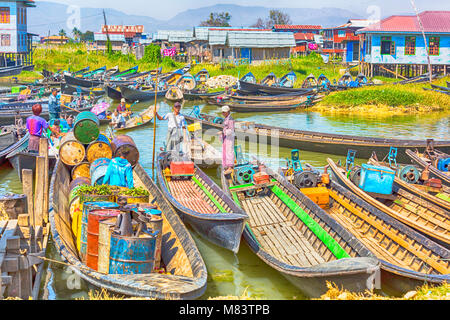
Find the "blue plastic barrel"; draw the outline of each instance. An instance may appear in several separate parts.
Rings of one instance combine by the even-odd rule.
[[[111,234],[110,251],[110,261],[109,270],[110,274],[145,274],[150,273],[154,270],[156,241],[157,237],[149,235],[145,237],[128,237],[115,234]]]
[[[442,158],[438,160],[438,162],[437,169],[444,172],[450,172],[450,158]]]
[[[83,205],[81,220],[80,243],[80,257],[83,262],[87,261],[86,260],[87,246],[87,228],[88,222],[89,212],[93,210],[110,209],[118,209],[119,205],[115,202],[101,201],[94,202],[85,202]]]
[[[105,158],[99,158],[92,163],[90,167],[91,185],[99,185],[103,184],[103,179],[106,173],[108,166],[111,161],[111,159]]]

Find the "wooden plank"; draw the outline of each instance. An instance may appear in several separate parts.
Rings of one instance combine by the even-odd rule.
[[[35,222],[35,226],[42,226],[44,221],[43,222],[44,199],[44,192],[45,158],[40,156],[36,158],[36,167],[35,171],[36,175],[35,184],[34,212],[36,221]]]
[[[28,213],[30,216],[30,221],[32,225],[35,225],[34,207],[33,186],[33,171],[29,169],[22,169],[22,185],[24,194],[27,196],[27,201]]]
[[[0,267],[2,266],[6,253],[7,244],[9,237],[14,236],[16,232],[17,226],[17,220],[9,220],[3,233],[1,238],[0,239]]]
[[[43,218],[45,223],[48,223],[49,198],[49,167],[48,146],[48,142],[47,138],[41,138],[39,144],[39,155],[44,157],[44,174],[43,195],[44,195],[43,200]]]

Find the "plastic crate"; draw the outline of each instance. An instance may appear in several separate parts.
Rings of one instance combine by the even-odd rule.
[[[329,208],[330,199],[328,189],[325,187],[316,187],[312,188],[301,188],[300,191],[304,194],[323,209],[325,209]]]
[[[193,175],[194,173],[194,163],[192,162],[171,162],[170,167],[171,176],[172,175]]]
[[[270,176],[266,173],[258,172],[253,175],[253,179],[255,184],[261,184],[270,183]]]
[[[381,166],[375,166],[367,164],[362,164],[360,182],[359,186],[363,191],[381,194],[392,194],[392,189],[395,176],[395,171],[387,167]]]

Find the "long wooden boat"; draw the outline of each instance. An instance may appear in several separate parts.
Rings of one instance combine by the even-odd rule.
[[[147,90],[143,90],[133,89],[126,86],[119,86],[122,97],[129,101],[147,101],[155,98],[155,91],[152,89]],[[164,97],[167,91],[168,90],[163,90],[156,93],[157,97]]]
[[[450,188],[445,186],[439,191],[434,191],[434,189],[427,189],[430,191],[426,193],[427,188],[423,189],[421,185],[417,185],[408,183],[399,178],[400,177],[395,176],[394,180],[394,184],[399,188],[405,189],[410,193],[417,197],[421,198],[449,212],[450,212],[450,201],[445,200],[443,198],[450,199]],[[389,167],[389,165],[383,162],[377,161],[373,157],[369,159],[369,163],[373,165],[380,166],[384,166]],[[441,195],[439,197],[435,195]]]
[[[267,125],[250,123],[252,128],[246,129],[248,123],[236,121],[235,131],[238,139],[247,137],[256,138],[261,135],[261,140],[269,145],[277,143],[279,146],[294,149],[346,156],[348,149],[356,150],[359,158],[369,159],[373,151],[379,154],[388,154],[391,146],[397,147],[398,151],[397,160],[404,163],[410,161],[408,156],[404,153],[407,148],[417,148],[421,150],[425,149],[427,145],[427,141],[390,139],[355,136],[325,133],[283,128]],[[185,115],[186,121],[190,123],[196,122],[200,122],[202,126],[202,130],[210,135],[209,129],[223,130],[223,125],[214,121],[217,117],[201,113],[200,118]],[[435,147],[446,153],[450,153],[450,141],[434,141]]]
[[[6,157],[17,143],[19,141],[18,138],[17,134],[13,128],[2,128],[2,132],[0,134],[0,165],[4,163],[6,159]],[[10,126],[13,127],[15,126]]]
[[[230,102],[224,103],[230,107],[230,109],[236,112],[272,112],[291,111],[299,108],[303,106],[307,99],[306,97],[301,97],[296,99],[281,101],[277,101],[270,103],[248,103],[250,102],[242,103],[236,103]]]
[[[69,70],[69,73],[73,76],[80,75],[90,70],[90,67],[88,66],[84,68],[77,71],[71,72]]]
[[[203,83],[204,83],[208,80],[210,76],[209,72],[205,69],[203,69],[196,73],[194,77],[195,77],[196,82],[200,84]]]
[[[195,170],[194,175],[184,177],[180,180],[165,176],[164,169],[172,162],[167,157],[168,153],[164,152],[158,155],[157,175],[160,188],[165,197],[176,209],[184,221],[191,225],[201,236],[215,244],[237,253],[239,249],[240,242],[245,223],[248,217],[240,208],[236,206],[232,199],[225,194],[223,190],[208,177],[199,167],[195,166]]]
[[[106,85],[106,92],[108,97],[114,100],[121,100],[122,98],[122,94],[119,87],[114,88],[108,85],[107,87]]]
[[[0,77],[8,77],[18,75],[22,72],[23,68],[23,66],[11,66],[13,67],[8,67],[0,68]]]
[[[212,92],[208,93],[209,92],[203,92],[195,90],[191,91],[187,91],[183,92],[184,99],[187,100],[199,100],[206,99],[220,95],[224,93],[225,91],[216,92]]]
[[[166,77],[163,78],[166,84],[170,86],[172,85],[175,85],[185,72],[183,69],[179,69],[177,70],[176,70]]]
[[[106,70],[106,66],[99,68],[94,70],[83,73],[81,76],[84,78],[98,77],[99,74],[104,74],[104,73]]]
[[[241,101],[245,101],[266,102],[285,101],[295,99],[299,97],[298,95],[292,94],[281,94],[279,95],[270,96],[252,95],[237,95],[225,96],[225,98],[233,100]]]
[[[313,209],[312,201],[300,192],[279,175],[268,170],[272,182],[263,188],[251,184],[247,185],[235,185],[222,173],[221,177],[223,187],[244,210],[249,216],[249,221],[245,227],[243,235],[245,240],[252,251],[265,263],[279,272],[306,295],[310,297],[318,297],[327,291],[326,281],[330,281],[353,292],[362,292],[378,287],[376,281],[379,274],[380,263],[372,253],[353,236],[322,211]],[[247,191],[252,191],[255,196],[246,196]]]
[[[176,86],[182,90],[185,91],[189,91],[194,89],[197,85],[197,83],[194,76],[189,73],[185,73],[180,77],[176,83]]]
[[[313,74],[310,74],[310,75],[306,77],[302,84],[302,88],[313,88],[317,86],[317,80]]]
[[[277,86],[278,84],[278,80],[276,76],[272,71],[271,73],[270,73],[260,81],[261,86],[262,85],[269,86]]]
[[[51,225],[52,238],[56,248],[63,259],[72,266],[77,275],[98,288],[104,288],[110,291],[124,295],[163,299],[194,299],[200,297],[205,291],[207,283],[207,272],[205,264],[195,243],[185,226],[161,192],[139,163],[134,167],[133,173],[135,186],[140,186],[149,191],[151,200],[162,210],[163,224],[162,249],[161,258],[169,274],[150,273],[146,274],[103,274],[93,270],[80,261],[71,227],[71,219],[68,207],[69,193],[70,169],[59,161],[54,169],[50,187],[50,200],[51,206],[49,218]]]
[[[438,285],[450,280],[450,251],[430,240],[418,232],[373,206],[332,180],[326,187],[329,195],[329,204],[323,209],[315,203],[308,202],[312,211],[324,211],[348,231],[377,257],[381,263],[381,279],[383,291],[394,295],[403,294],[425,284]]]
[[[393,190],[392,197],[386,197],[376,194],[370,194],[364,191],[354,184],[346,175],[346,169],[337,165],[332,159],[328,158],[327,160],[330,167],[337,182],[373,206],[425,235],[429,238],[448,248],[450,247],[450,226],[449,211],[441,208],[410,192],[400,184],[393,184]]]
[[[165,97],[166,99],[173,102],[182,101],[184,97],[181,89],[175,86],[172,86],[171,88],[170,86],[165,95]]]
[[[240,89],[253,94],[259,94],[276,95],[285,93],[308,94],[312,93],[313,89],[309,88],[297,88],[277,87],[273,86],[271,87],[259,84],[255,84],[242,81],[239,81],[239,85]]]
[[[17,144],[15,144],[13,148],[10,149],[8,154],[6,158],[10,163],[16,171],[19,178],[22,182],[22,169],[28,169],[32,170],[34,175],[36,164],[36,158],[40,155],[37,153],[33,153],[28,151],[29,136],[28,132],[23,138],[19,140]],[[52,170],[56,162],[56,158],[54,154],[49,153],[49,171]]]
[[[71,76],[67,75],[64,75],[64,79],[66,84],[77,87],[78,86],[86,88],[93,88],[97,87],[102,86],[103,82],[102,80],[90,80]]]
[[[213,169],[218,167],[222,162],[222,156],[221,152],[205,141],[199,137],[192,135],[191,140],[191,159],[199,168],[204,169]]]
[[[102,88],[93,88],[87,89],[83,87],[68,85],[70,84],[63,84],[65,85],[61,85],[61,92],[62,94],[71,95],[75,95],[79,93],[77,92],[80,92],[85,95],[88,95],[92,94],[96,96],[101,96],[105,94],[105,90]]]
[[[279,79],[279,85],[280,87],[293,88],[294,85],[297,80],[297,78],[296,74],[292,71],[291,71]]]
[[[252,74],[254,73],[249,72],[241,78],[240,81],[248,83],[256,84],[257,82],[256,77]]]
[[[426,158],[421,156],[421,154],[417,152],[413,152],[412,150],[406,150],[406,153],[412,162],[416,164],[423,169],[428,168],[430,175],[430,177],[440,179],[445,186],[450,187],[450,175],[443,172],[439,170],[433,165],[429,162],[431,161]],[[440,151],[445,154],[450,154],[449,148],[443,148],[438,146],[436,141],[434,142],[434,146],[439,148]],[[446,157],[450,157],[449,155]]]
[[[126,121],[125,127],[121,128],[116,128],[115,130],[119,132],[128,130],[143,126],[150,124],[153,119],[154,115],[154,106],[151,106],[145,110],[137,115]],[[159,105],[156,106],[156,111],[160,110],[159,109]]]
[[[119,79],[127,76],[130,75],[137,73],[139,66],[136,66],[131,68],[121,72],[122,71],[118,71],[110,76],[110,78],[114,80],[115,79]]]

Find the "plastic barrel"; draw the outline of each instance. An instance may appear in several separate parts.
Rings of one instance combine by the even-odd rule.
[[[81,162],[81,163],[73,167],[71,172],[72,178],[72,179],[76,179],[80,177],[90,178],[90,163],[88,162]]]
[[[99,184],[99,185],[103,184],[103,179],[106,173],[108,166],[111,161],[111,159],[105,158],[100,158],[91,163],[90,169],[91,183],[93,185]]]
[[[84,144],[88,144],[95,140],[99,137],[100,132],[99,127],[99,120],[97,116],[93,113],[89,111],[85,111],[78,114],[75,119],[74,124],[74,128],[73,130],[75,138],[80,142]]]
[[[112,209],[103,209],[101,210],[91,210],[88,215],[87,236],[86,265],[90,268],[94,270],[98,270],[98,262],[99,250],[98,246],[99,232],[99,222],[103,220],[111,218],[116,217],[120,214],[120,210]]]
[[[59,151],[59,157],[61,161],[65,164],[70,166],[74,166],[80,163],[84,160],[85,156],[85,148],[83,144],[78,141],[75,137],[73,132],[69,132],[61,141]]]
[[[90,143],[88,147],[86,149],[86,157],[89,163],[91,163],[100,158],[107,158],[111,159],[112,157],[112,149],[110,141],[105,135],[101,134],[100,134],[97,140]]]
[[[79,236],[77,239],[77,246],[80,248],[79,250],[81,261],[86,262],[87,242],[87,228],[89,212],[93,210],[110,209],[118,209],[119,207],[117,203],[105,201],[97,201],[95,202],[87,202],[83,203],[83,207],[82,211]],[[79,247],[78,245],[79,241]]]
[[[112,148],[113,152],[113,157],[118,157],[121,151],[127,151],[129,152],[126,158],[133,167],[138,163],[139,159],[139,152],[136,145],[131,137],[130,137],[126,135],[119,135],[114,137],[111,143]]]
[[[152,236],[140,237],[129,237],[118,235],[112,232],[110,246],[110,259],[109,274],[146,274],[151,273],[154,268],[156,240],[156,237]]]
[[[109,218],[111,219],[101,220],[99,223],[98,249],[98,266],[97,271],[104,274],[109,274],[109,266],[110,244],[111,234],[112,230],[116,223],[117,218]]]

